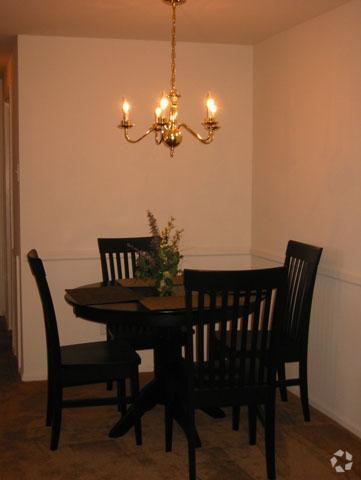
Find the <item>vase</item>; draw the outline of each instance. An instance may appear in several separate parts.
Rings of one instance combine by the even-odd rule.
[[[161,272],[161,274],[156,280],[156,286],[159,296],[163,297],[172,295],[173,285],[173,275],[168,271],[163,271],[165,272]]]

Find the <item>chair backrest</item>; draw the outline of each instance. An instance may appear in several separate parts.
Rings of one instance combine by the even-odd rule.
[[[27,255],[31,270],[35,278],[39,293],[42,305],[45,324],[48,364],[48,370],[51,370],[55,374],[60,368],[61,362],[60,345],[57,324],[56,316],[52,299],[47,280],[45,271],[42,260],[39,257],[37,251],[33,248]]]
[[[282,334],[301,344],[307,344],[311,308],[314,288],[317,271],[318,266],[322,252],[322,248],[290,240],[287,247],[285,261],[284,265],[287,270],[287,293],[285,317],[282,323]]]
[[[132,278],[134,275],[137,259],[139,255],[139,251],[149,252],[154,246],[155,237],[148,237],[111,238],[98,238],[98,244],[101,262],[103,281],[104,283],[113,282],[119,279]]]
[[[276,360],[275,353],[278,338],[277,327],[282,315],[285,297],[286,272],[283,267],[269,269],[242,271],[208,271],[184,270],[187,314],[187,343],[185,349],[185,355],[188,366],[197,379],[197,386],[201,389],[252,387],[274,382]],[[195,341],[193,342],[193,330],[195,334]]]

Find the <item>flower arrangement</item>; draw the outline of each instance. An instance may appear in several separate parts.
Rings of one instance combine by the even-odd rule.
[[[137,262],[137,266],[135,274],[136,278],[144,278],[154,280],[160,296],[169,296],[172,292],[174,277],[181,272],[179,268],[180,261],[183,257],[180,253],[179,246],[183,230],[175,229],[175,217],[170,217],[165,227],[160,231],[157,221],[154,215],[148,209],[147,214],[150,232],[153,237],[151,250],[148,252],[140,251]]]

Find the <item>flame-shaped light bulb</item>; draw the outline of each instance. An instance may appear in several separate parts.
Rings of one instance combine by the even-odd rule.
[[[209,120],[213,120],[215,115],[217,111],[217,106],[215,102],[214,98],[213,98],[209,96],[206,103],[207,109],[207,115]]]
[[[124,121],[129,121],[129,117],[130,105],[126,99],[124,99],[122,107],[123,113]]]
[[[164,95],[161,100],[160,103],[160,108],[161,108],[163,112],[168,108],[169,102],[168,98]]]
[[[155,110],[155,115],[157,124],[160,120],[160,118],[162,113],[162,109],[161,107],[157,107]]]

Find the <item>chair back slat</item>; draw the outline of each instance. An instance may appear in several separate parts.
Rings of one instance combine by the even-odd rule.
[[[119,279],[123,279],[132,278],[135,273],[137,259],[140,251],[149,252],[154,246],[154,241],[155,237],[128,237],[126,238],[98,238],[98,245],[100,256],[103,281],[104,283],[115,282]]]
[[[247,342],[248,326],[250,303],[250,291],[249,290],[243,292],[242,296],[244,305],[242,311],[239,318],[240,324],[239,334],[240,338],[240,349],[237,361],[239,363],[238,367],[239,373],[238,378],[238,382],[239,386],[244,385],[245,381],[245,372],[247,357]],[[242,361],[239,361],[239,358],[242,358]]]
[[[272,289],[267,289],[265,292],[265,298],[263,304],[263,313],[259,331],[260,338],[258,339],[260,346],[260,366],[258,374],[258,382],[261,383],[264,378],[264,374],[266,366],[267,360],[267,352],[270,347],[269,340],[269,331],[271,327],[270,322],[271,317],[272,319],[272,300],[274,304],[275,299],[273,295]],[[284,295],[286,292],[284,289]]]
[[[122,270],[122,260],[121,255],[119,252],[115,252],[113,253],[109,253],[109,258],[113,258],[115,256],[117,268],[117,274],[113,273],[112,278],[121,278],[123,277]]]
[[[196,338],[197,346],[196,350],[197,360],[200,370],[203,370],[204,358],[204,329],[206,324],[205,320],[204,303],[204,292],[199,290],[199,323],[196,327]],[[201,371],[201,381],[203,381],[204,377]]]
[[[284,267],[270,269],[243,271],[211,271],[185,270],[184,275],[187,315],[187,340],[185,356],[188,366],[193,373],[193,380],[199,389],[215,389],[252,387],[264,384],[274,378],[276,341],[278,334],[278,326],[284,307],[286,280],[286,271]],[[193,345],[193,334],[195,330],[196,340]]]
[[[61,360],[59,336],[55,311],[42,260],[39,257],[37,251],[34,249],[27,254],[27,258],[30,266],[31,271],[35,278],[41,301],[43,312],[45,327],[47,350],[48,368],[52,373],[53,375],[60,374]]]
[[[220,378],[224,379],[226,375],[226,346],[227,328],[229,328],[229,318],[227,317],[228,299],[227,293],[224,291],[222,294],[221,302],[222,316],[225,316],[225,321],[219,323],[215,328],[218,328],[219,337],[218,338],[219,340],[217,345],[218,351],[219,361],[218,359],[219,364]]]
[[[282,324],[282,334],[297,342],[307,341],[312,300],[317,270],[322,252],[322,248],[290,240],[288,243],[284,265],[287,270],[287,294],[285,318]]]
[[[233,300],[232,311],[229,330],[230,332],[230,341],[229,364],[229,374],[231,383],[235,383],[236,367],[236,363],[237,357],[236,353],[237,347],[237,342],[239,335],[238,329],[239,317],[240,291],[236,290],[234,293]],[[221,328],[224,332],[222,342],[224,345],[226,341],[227,331],[227,327],[222,325]],[[222,357],[226,357],[226,344],[224,346],[220,353]]]
[[[137,260],[137,259],[139,255],[137,254],[133,251],[130,252],[130,257],[132,268],[132,273],[133,277],[135,273],[135,267]]]
[[[261,310],[262,296],[263,292],[257,290],[254,300],[254,312],[251,316],[250,321],[251,325],[250,332],[251,330],[250,339],[250,348],[251,352],[256,352],[260,347],[259,343],[260,339],[260,331],[259,326],[262,313]],[[255,376],[256,364],[256,359],[259,363],[259,359],[256,355],[252,355],[250,359],[249,374],[249,384]],[[267,321],[267,319],[264,320]]]
[[[216,310],[216,296],[215,292],[212,292],[209,297],[209,321],[205,332],[208,346],[207,351],[207,355],[203,360],[208,363],[208,380],[210,387],[214,386],[216,379],[215,377],[216,373],[216,362],[217,358],[216,351],[216,337],[215,333],[216,323],[217,322],[215,314]],[[223,318],[223,311],[222,309],[219,315]]]
[[[128,252],[128,254],[124,254],[123,258],[124,260],[124,277],[126,278],[130,278],[130,275],[134,275],[133,274],[133,271],[135,267],[135,264],[132,269],[132,273],[130,274],[129,265],[129,253],[131,252]],[[131,257],[130,258],[131,260]]]
[[[121,275],[121,271],[120,264],[118,270],[118,275],[116,275],[115,270],[114,254],[108,253],[108,259],[110,270],[111,276],[111,280],[113,281],[120,275]],[[119,277],[121,278],[123,277]]]

